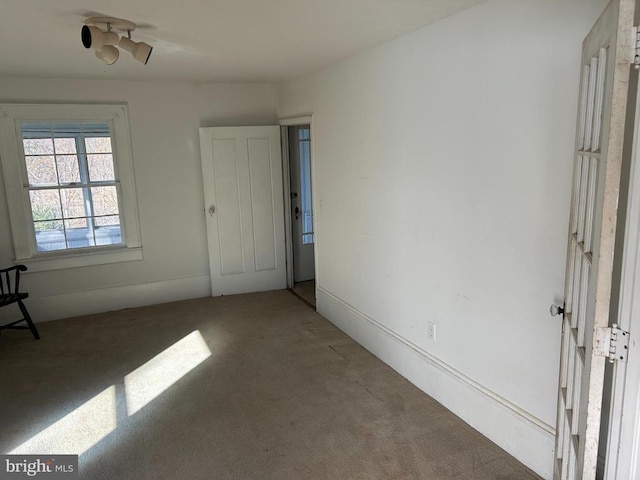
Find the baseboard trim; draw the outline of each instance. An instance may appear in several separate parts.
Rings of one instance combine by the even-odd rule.
[[[552,478],[555,429],[543,421],[486,387],[475,381],[453,367],[354,307],[323,287],[317,286],[317,311],[418,387],[544,478]],[[431,368],[425,369],[425,364]]]
[[[41,297],[31,296],[25,302],[35,323],[77,316],[176,301],[207,296],[211,295],[210,275],[199,275],[149,282],[109,287]],[[12,312],[2,312],[1,321]]]

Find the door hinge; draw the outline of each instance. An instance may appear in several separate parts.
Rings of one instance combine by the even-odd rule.
[[[634,26],[632,29],[632,40],[631,44],[632,48],[632,62],[635,69],[640,69],[640,27]]]
[[[629,332],[619,329],[615,323],[612,327],[602,328],[595,329],[594,346],[594,354],[601,356],[608,357],[611,363],[618,361],[626,363],[629,349]]]

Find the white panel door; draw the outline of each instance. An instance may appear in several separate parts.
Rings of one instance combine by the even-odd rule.
[[[640,331],[640,84],[637,80],[636,94],[635,119],[632,153],[630,168],[630,178],[621,277],[620,299],[617,322],[620,328],[631,333],[628,352],[628,361],[624,363],[617,362],[613,367],[613,381],[606,455],[606,467],[604,479],[608,480],[640,478],[640,344],[637,340],[637,336]]]
[[[556,463],[554,467],[554,479],[571,480],[594,480],[596,472],[605,361],[606,357],[594,355],[594,344],[597,340],[597,330],[608,326],[617,210],[631,52],[631,32],[634,10],[634,0],[612,0],[583,43],[581,86],[574,167],[573,190],[567,259],[556,439]]]
[[[280,289],[286,288],[285,243],[282,165],[280,139],[280,130],[278,126],[261,126],[257,127],[234,127],[200,128],[201,156],[210,268],[213,296]]]

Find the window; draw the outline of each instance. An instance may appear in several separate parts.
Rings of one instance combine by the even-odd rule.
[[[53,123],[22,123],[21,130],[30,201],[37,251],[48,251],[89,247],[89,246],[122,244],[121,221],[109,125],[105,123],[85,123],[75,124]]]
[[[302,127],[298,129],[298,136],[300,167],[300,172],[301,198],[300,198],[302,214],[302,244],[310,244],[314,243],[313,234],[313,216],[311,194],[311,174],[310,151],[310,131],[309,127]]]
[[[142,259],[135,203],[135,196],[126,107],[121,105],[20,105],[0,104],[0,157],[3,169],[17,261],[28,264],[34,271]]]

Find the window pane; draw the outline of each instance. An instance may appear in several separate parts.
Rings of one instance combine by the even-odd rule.
[[[85,138],[86,153],[112,153],[111,141],[111,137],[92,137],[90,138]]]
[[[60,189],[63,212],[63,217],[67,219],[77,217],[86,217],[89,213],[86,207],[83,191],[87,189],[75,188]]]
[[[57,184],[57,180],[56,169],[53,156],[26,156],[25,160],[27,171],[29,184],[32,185],[53,185]]]
[[[89,225],[88,220],[87,218],[73,218],[75,219],[71,219],[65,220],[65,227],[67,230],[72,229],[77,229],[81,228],[83,229],[87,229]]]
[[[97,187],[91,188],[92,199],[93,203],[94,215],[97,216],[118,215],[119,213],[116,187],[112,186],[106,187]]]
[[[95,231],[96,245],[109,245],[122,243],[122,240],[119,216],[109,216],[105,217],[99,217],[95,218],[95,223],[96,227]]]
[[[114,168],[113,163],[113,158],[111,154],[104,154],[100,155],[87,155],[90,181],[94,182],[99,181],[111,181],[115,180]]]
[[[309,139],[310,131],[308,128],[300,128],[298,131],[298,138],[301,140],[307,140]]]
[[[60,203],[60,199],[58,190],[37,190],[35,191],[30,191],[31,209],[34,222],[35,221],[57,219],[61,219],[62,215]]]
[[[95,239],[96,245],[114,245],[123,243],[121,235],[121,230],[119,225],[116,226],[104,227],[95,230]]]
[[[25,155],[53,155],[54,153],[53,142],[51,138],[36,138],[34,139],[24,139],[23,142],[24,151]]]
[[[75,155],[58,155],[56,158],[58,168],[59,184],[72,183],[78,183],[81,181],[78,163],[78,157]]]
[[[65,249],[66,245],[62,221],[58,220],[59,221],[54,221],[34,222],[37,250],[40,251],[47,251]]]
[[[88,219],[84,218],[79,219],[65,220],[66,238],[67,248],[80,248],[94,246],[95,244],[93,232],[88,226]]]
[[[76,154],[77,152],[76,147],[76,143],[75,138],[55,138],[54,141],[55,151],[57,155],[72,154]]]
[[[120,222],[120,217],[118,216],[106,216],[104,217],[95,217],[94,222],[96,226],[97,227],[112,226],[116,225],[119,226]]]
[[[62,231],[62,227],[63,221],[61,220],[50,220],[46,221],[38,221],[34,222],[34,227],[37,232],[41,232],[52,230],[57,230]]]
[[[31,198],[31,212],[33,216],[33,226],[36,233],[36,245],[39,252],[54,250],[60,250],[66,248],[66,244],[64,236],[64,231],[61,218],[62,214],[60,207],[60,193],[56,190],[33,190],[28,193]]]

